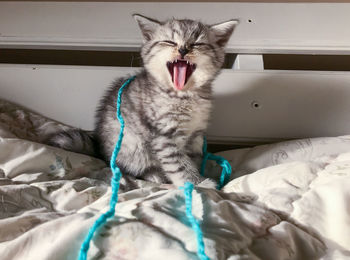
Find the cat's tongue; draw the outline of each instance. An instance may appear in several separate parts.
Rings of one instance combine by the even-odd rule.
[[[174,84],[176,89],[178,90],[182,90],[184,87],[186,80],[186,76],[187,66],[186,62],[176,62],[178,63],[174,64],[173,77]]]

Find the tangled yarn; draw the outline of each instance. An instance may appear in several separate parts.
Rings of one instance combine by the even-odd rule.
[[[117,143],[116,144],[110,160],[110,167],[113,174],[111,180],[111,184],[112,192],[108,211],[100,215],[100,216],[89,230],[81,246],[78,259],[83,260],[87,260],[87,253],[89,249],[92,238],[97,229],[104,224],[107,220],[115,215],[115,208],[118,201],[118,193],[122,174],[119,167],[117,166],[116,161],[118,154],[120,150],[124,134],[125,123],[120,110],[122,100],[121,99],[124,88],[128,86],[135,78],[135,76],[128,78],[120,88],[118,92],[116,109],[117,107],[117,118],[120,124],[120,130]],[[185,197],[186,215],[196,236],[197,242],[197,254],[200,260],[209,260],[208,256],[205,253],[205,246],[203,240],[203,234],[200,227],[200,224],[196,218],[192,215],[192,193],[194,187],[192,183],[186,182],[184,187],[179,187],[183,189]],[[203,148],[203,160],[201,166],[201,174],[203,175],[207,160],[215,160],[223,168],[218,186],[219,190],[229,179],[231,172],[231,166],[224,158],[207,152],[207,146],[206,139],[204,139]]]

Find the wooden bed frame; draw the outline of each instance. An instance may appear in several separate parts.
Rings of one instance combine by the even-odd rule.
[[[227,52],[238,55],[231,69],[224,69],[215,83],[215,107],[208,135],[209,142],[239,144],[271,142],[285,139],[350,134],[350,71],[334,71],[268,70],[264,68],[264,54],[350,55],[350,32],[347,28],[350,23],[350,3],[239,3],[235,2],[205,3],[175,3],[145,2],[141,3],[101,2],[54,2],[0,1],[0,58],[2,49],[41,49],[64,50],[117,51],[123,52],[138,51],[141,44],[140,31],[130,14],[139,13],[162,20],[168,17],[199,19],[207,23],[215,23],[227,19],[238,18],[240,23],[228,45]],[[138,67],[71,66],[63,65],[1,64],[0,69],[0,97],[20,104],[54,119],[71,125],[88,129],[92,128],[95,107],[104,90],[114,78],[127,74],[132,74]]]

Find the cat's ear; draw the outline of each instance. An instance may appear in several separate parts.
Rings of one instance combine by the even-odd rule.
[[[143,37],[145,41],[148,41],[152,39],[154,33],[160,25],[161,23],[158,21],[154,19],[153,19],[137,14],[132,15],[137,22],[141,30]]]
[[[211,25],[210,28],[211,30],[214,34],[215,35],[217,44],[221,47],[224,47],[227,43],[232,33],[236,26],[239,22],[238,20],[230,20],[222,23]]]

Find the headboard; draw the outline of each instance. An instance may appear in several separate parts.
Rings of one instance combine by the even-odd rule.
[[[215,107],[208,133],[208,141],[230,143],[258,143],[303,137],[332,136],[350,133],[350,72],[346,71],[286,70],[266,68],[266,55],[326,55],[330,57],[346,57],[350,52],[350,32],[347,28],[350,23],[350,4],[344,3],[251,3],[221,2],[203,3],[173,2],[169,3],[157,2],[132,3],[110,2],[43,2],[0,1],[0,63],[2,50],[11,49],[81,50],[113,52],[137,52],[141,44],[140,31],[130,14],[139,13],[162,20],[169,17],[199,19],[206,23],[214,23],[237,17],[241,21],[228,44],[227,53],[237,54],[232,68],[224,68],[214,85]],[[138,67],[88,66],[20,64],[2,63],[0,67],[0,97],[18,103],[59,121],[86,129],[92,129],[95,109],[100,96],[113,79],[119,76],[133,73]]]

